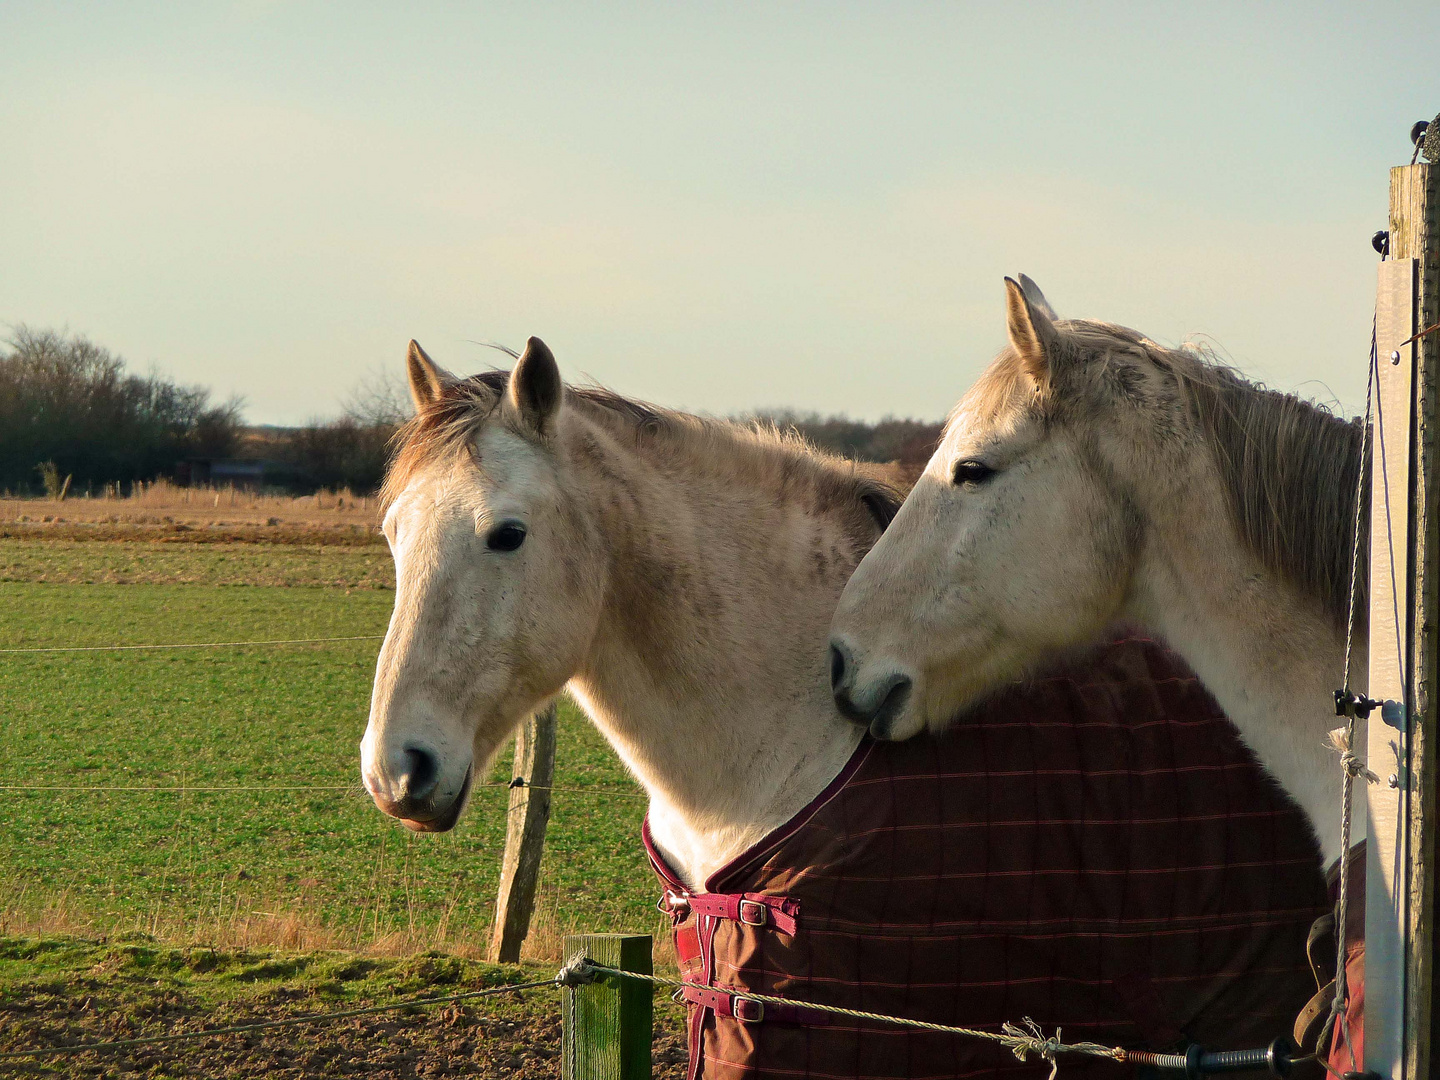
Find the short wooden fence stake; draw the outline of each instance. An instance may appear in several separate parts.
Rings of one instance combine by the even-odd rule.
[[[649,1080],[651,1075],[653,987],[647,982],[613,976],[580,986],[562,988],[562,1080]],[[592,934],[566,936],[563,941],[566,960],[581,955],[606,966],[646,974],[652,974],[652,938],[648,935]]]
[[[492,962],[516,963],[531,922],[550,810],[556,746],[557,713],[553,702],[523,722],[516,736],[512,786],[509,793],[507,837],[490,952]]]

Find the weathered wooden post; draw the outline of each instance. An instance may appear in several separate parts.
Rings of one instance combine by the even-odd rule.
[[[562,1080],[649,1080],[651,1071],[653,988],[648,982],[611,976],[589,984],[562,988]],[[566,959],[582,956],[611,968],[652,974],[652,938],[648,935],[595,934],[565,936],[564,945]]]
[[[1367,785],[1365,1068],[1389,1080],[1424,1080],[1431,1075],[1434,954],[1436,782],[1439,729],[1436,656],[1440,638],[1440,546],[1440,516],[1434,503],[1440,492],[1436,438],[1440,417],[1440,330],[1423,333],[1440,319],[1440,166],[1419,164],[1391,170],[1388,258],[1380,265],[1376,313],[1377,384],[1372,463],[1369,696],[1404,702],[1405,716],[1370,714],[1366,761],[1380,782]]]
[[[553,702],[524,722],[516,735],[512,782],[509,797],[506,841],[490,953],[492,962],[518,963],[521,948],[531,922],[551,804],[551,787],[553,783],[557,720],[556,706]]]

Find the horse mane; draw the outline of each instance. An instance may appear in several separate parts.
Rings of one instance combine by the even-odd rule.
[[[815,448],[796,432],[763,423],[739,423],[674,411],[623,396],[607,388],[565,386],[565,403],[612,433],[634,440],[637,445],[663,443],[676,450],[688,449],[700,459],[775,485],[789,497],[806,497],[819,509],[861,507],[882,532],[897,513],[903,494],[884,476],[885,468],[836,457]],[[435,401],[402,426],[393,438],[394,454],[381,488],[382,507],[392,503],[420,467],[471,442],[502,401],[511,374],[505,370],[490,370],[449,384]]]
[[[1319,404],[1248,379],[1201,345],[1166,348],[1130,329],[1109,324],[1078,320],[1060,324],[1063,337],[1085,354],[1118,355],[1121,365],[1105,364],[1106,373],[1125,385],[1123,356],[1138,355],[1170,377],[1184,413],[1212,452],[1234,520],[1244,544],[1266,567],[1322,602],[1329,615],[1342,624],[1349,617],[1358,471],[1361,467],[1362,421],[1344,419]],[[1368,549],[1368,515],[1362,515],[1361,560]],[[1361,572],[1357,584],[1363,599],[1367,575]],[[1368,477],[1361,494],[1363,507],[1368,490]]]
[[[1198,350],[1166,350],[1170,367],[1213,451],[1236,523],[1248,547],[1268,567],[1320,599],[1331,616],[1342,625],[1349,618],[1356,524],[1357,486],[1362,508],[1368,504],[1368,474],[1361,485],[1363,420],[1346,420],[1314,402],[1250,381],[1229,366],[1217,363]],[[1359,610],[1363,610],[1367,590],[1368,513],[1362,513],[1357,581]]]

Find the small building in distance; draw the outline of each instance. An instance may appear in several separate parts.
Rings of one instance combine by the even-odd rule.
[[[258,491],[267,486],[275,486],[279,473],[287,470],[279,463],[261,460],[196,458],[181,462],[177,465],[175,473],[176,482],[182,486],[205,486],[250,491]]]

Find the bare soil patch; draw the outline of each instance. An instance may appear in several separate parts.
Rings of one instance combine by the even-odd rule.
[[[336,954],[304,955],[233,953],[68,941],[60,945],[0,938],[0,1051],[142,1038],[393,1003],[397,998],[443,996],[544,977],[551,972],[491,966],[433,954],[399,963]],[[9,1076],[223,1077],[228,1078],[358,1076],[381,1079],[471,1077],[536,1079],[560,1076],[561,1027],[558,991],[544,988],[477,1000],[165,1044],[47,1058],[0,1060],[0,1073]],[[655,1076],[668,1080],[683,1077],[686,1056],[680,1012],[657,1001],[654,1047]]]

